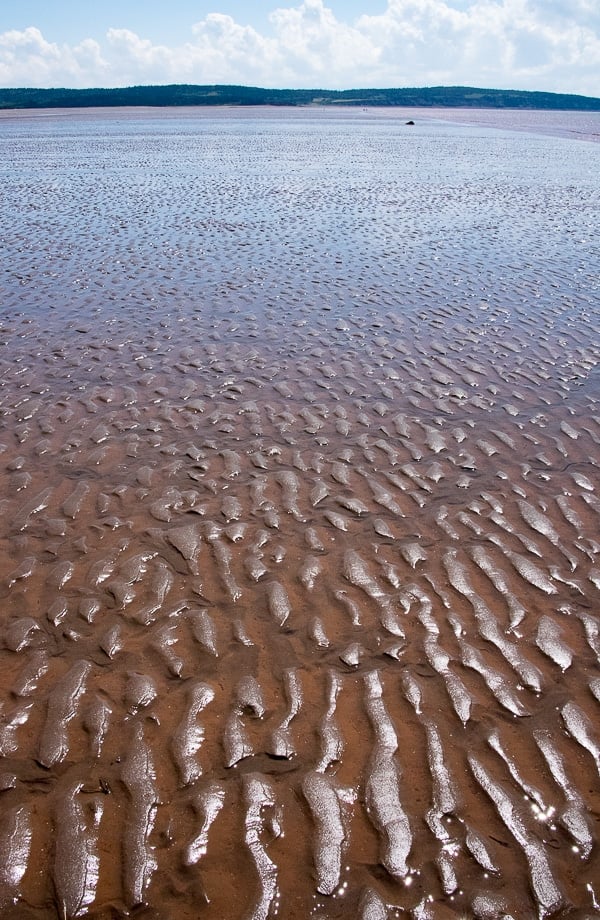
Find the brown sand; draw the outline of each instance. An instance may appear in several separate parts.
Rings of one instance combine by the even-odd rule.
[[[20,237],[24,263],[37,245],[39,263],[18,291],[14,262],[2,331],[0,722],[0,917],[327,918],[599,916],[600,624],[597,326],[590,276],[565,255],[565,266],[523,268],[475,252],[453,291],[451,243],[445,244],[443,267],[413,259],[414,279],[382,252],[387,274],[351,281],[354,240],[328,266],[316,221],[312,256],[258,264],[242,250],[259,230],[236,223],[233,203],[226,223],[170,208],[170,197],[186,198],[178,172],[147,203],[139,259],[130,240],[121,270],[107,267],[108,242],[79,288],[69,266],[61,278],[64,311],[42,312],[41,301],[61,299],[51,273],[74,257],[57,236],[42,268],[43,237]],[[332,212],[327,241],[340,240],[351,184],[359,206],[379,197],[379,227],[398,220],[399,193],[384,207],[380,185],[363,186],[364,163],[322,199]],[[199,252],[226,252],[197,274],[175,243],[169,256],[160,233],[194,219]],[[94,191],[77,218],[71,184],[59,191],[53,230],[80,225],[91,266]],[[272,248],[284,187],[269,179],[274,205],[247,204],[267,215]],[[478,197],[456,185],[447,208],[474,216]],[[288,217],[301,222],[316,200],[309,182]],[[429,200],[428,233],[450,218]],[[533,248],[542,231],[536,221],[522,236]],[[147,247],[154,238],[161,251],[152,264]],[[294,227],[285,226],[279,244],[294,240]]]

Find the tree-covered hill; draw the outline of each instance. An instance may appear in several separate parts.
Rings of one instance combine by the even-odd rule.
[[[174,84],[175,85],[139,86],[120,88],[61,89],[17,88],[0,89],[0,109],[96,107],[103,106],[145,106],[248,105],[295,106],[317,105],[374,106],[425,106],[538,109],[600,111],[600,99],[587,96],[512,90],[484,89],[469,87],[447,87],[335,90],[308,90],[268,89],[244,86],[212,85],[205,86]]]

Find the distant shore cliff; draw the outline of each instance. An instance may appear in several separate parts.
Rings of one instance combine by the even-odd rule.
[[[73,89],[61,88],[16,88],[0,89],[0,109],[29,109],[134,106],[206,106],[210,105],[245,106],[319,106],[336,105],[366,107],[394,106],[409,107],[462,107],[600,111],[600,98],[556,93],[462,87],[444,87],[330,90],[288,89],[269,89],[243,86],[174,84],[110,88]]]

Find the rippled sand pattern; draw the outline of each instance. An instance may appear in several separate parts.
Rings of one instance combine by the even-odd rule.
[[[431,125],[407,130],[398,119],[302,114],[96,114],[14,119],[2,138],[1,423],[0,666],[0,917],[311,919],[600,917],[600,556],[597,188],[598,148],[590,144]]]

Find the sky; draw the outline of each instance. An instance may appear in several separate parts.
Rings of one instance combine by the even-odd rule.
[[[600,0],[244,0],[96,0],[90,4],[82,0],[2,0],[0,7],[0,87],[104,87],[170,83],[231,84],[285,88],[355,88],[454,85],[575,93],[600,97]]]

